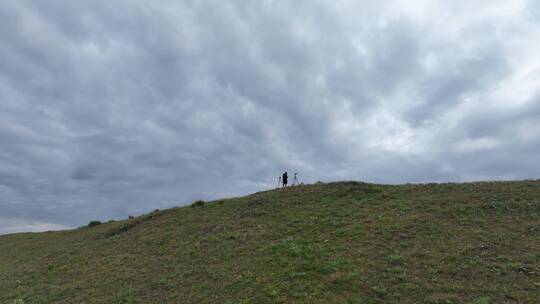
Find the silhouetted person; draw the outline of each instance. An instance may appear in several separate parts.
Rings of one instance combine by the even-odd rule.
[[[286,171],[285,171],[282,176],[283,187],[286,187],[288,182],[288,176]]]

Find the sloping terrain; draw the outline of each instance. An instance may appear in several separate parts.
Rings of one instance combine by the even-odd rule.
[[[244,197],[207,203],[202,206],[177,208],[156,212],[137,218],[63,232],[29,233],[0,236],[0,303],[315,303],[540,303],[540,181],[490,182],[460,184],[382,185],[348,182],[310,185],[258,193]]]

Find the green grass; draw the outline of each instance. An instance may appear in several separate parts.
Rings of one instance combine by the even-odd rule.
[[[451,184],[402,185],[394,186],[347,182],[311,185],[257,193],[249,196],[200,204],[195,208],[185,207],[153,212],[145,216],[62,232],[28,233],[0,236],[0,303],[332,303],[540,303],[540,181]]]

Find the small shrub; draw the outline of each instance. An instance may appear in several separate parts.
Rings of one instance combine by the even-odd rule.
[[[95,221],[90,221],[88,225],[86,226],[90,227],[97,226],[101,224],[101,222],[99,221],[93,220]]]
[[[201,200],[197,200],[199,201],[196,201],[193,203],[191,205],[192,208],[197,207],[199,207],[204,206],[205,202]]]

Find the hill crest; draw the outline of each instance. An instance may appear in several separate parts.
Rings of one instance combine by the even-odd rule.
[[[540,290],[540,183],[536,181],[442,184],[381,185],[356,182],[343,182],[311,185],[259,192],[248,196],[210,202],[194,207],[182,207],[153,212],[136,218],[67,231],[0,236],[0,303],[100,303],[389,303],[536,303]]]

